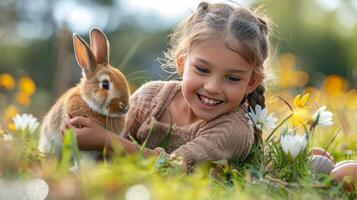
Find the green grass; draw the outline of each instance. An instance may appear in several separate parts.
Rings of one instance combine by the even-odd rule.
[[[232,162],[228,165],[222,165],[208,162],[198,163],[193,172],[187,173],[179,167],[163,156],[144,158],[139,155],[128,155],[118,152],[113,153],[111,159],[94,163],[90,162],[80,161],[80,153],[77,148],[74,135],[70,131],[65,134],[62,157],[42,156],[37,150],[36,145],[38,137],[19,136],[15,135],[15,139],[11,141],[1,141],[0,150],[1,159],[0,168],[1,180],[9,182],[15,180],[26,180],[37,177],[44,179],[49,184],[50,190],[48,199],[124,199],[126,191],[132,186],[138,184],[143,184],[149,189],[152,199],[280,199],[351,199],[356,197],[355,192],[345,193],[340,185],[327,176],[313,174],[309,169],[307,159],[307,150],[300,154],[294,161],[287,159],[282,151],[278,141],[273,140],[264,146],[264,151],[256,150],[254,158],[244,163]],[[75,161],[80,162],[80,170],[75,172],[69,171]],[[262,152],[264,156],[256,155]]]

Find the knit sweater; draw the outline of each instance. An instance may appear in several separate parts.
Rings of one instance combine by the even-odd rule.
[[[198,161],[209,160],[213,161],[226,159],[227,160],[235,159],[244,160],[250,151],[254,140],[253,128],[249,125],[248,120],[242,107],[239,107],[232,112],[221,115],[209,121],[199,120],[189,125],[181,127],[174,124],[171,127],[171,131],[168,137],[168,133],[171,125],[159,121],[177,93],[181,90],[181,82],[175,81],[151,81],[142,86],[131,95],[130,102],[131,106],[127,115],[127,119],[124,131],[124,137],[129,138],[128,133],[142,145],[147,139],[146,147],[152,149],[159,147],[166,140],[164,148],[166,153],[170,154],[173,153],[177,154],[183,158],[187,165],[192,165]]]

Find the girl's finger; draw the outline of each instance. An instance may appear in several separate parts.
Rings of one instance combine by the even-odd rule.
[[[67,123],[65,123],[65,129],[68,129],[72,127],[71,124]]]
[[[70,123],[72,126],[81,127],[89,127],[91,124],[91,120],[89,118],[83,117],[75,117],[71,119],[70,118]]]

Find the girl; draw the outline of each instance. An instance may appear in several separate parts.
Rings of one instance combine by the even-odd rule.
[[[131,141],[132,137],[142,145],[146,139],[147,143],[143,154],[154,154],[163,153],[170,156],[175,155],[181,156],[188,167],[199,161],[206,160],[239,159],[243,161],[250,151],[254,142],[254,133],[245,116],[246,104],[253,107],[257,102],[264,108],[264,89],[261,84],[264,78],[263,65],[268,56],[268,27],[266,21],[252,12],[242,7],[225,4],[211,4],[203,2],[198,5],[197,11],[182,22],[174,31],[171,36],[170,49],[166,52],[165,57],[168,65],[175,67],[177,72],[181,75],[183,81],[154,81],[146,83],[131,96],[130,105],[123,136],[119,137],[107,130],[91,119],[79,117],[68,119],[66,126],[75,129],[79,147],[83,150],[101,150],[108,144],[110,149],[113,142],[121,145],[124,151],[130,153],[138,152],[139,147]],[[171,123],[173,129],[169,131]]]

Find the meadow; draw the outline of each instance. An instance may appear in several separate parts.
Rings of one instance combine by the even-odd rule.
[[[95,162],[82,156],[78,150],[73,132],[67,131],[63,139],[63,154],[59,157],[41,155],[37,149],[37,145],[42,116],[34,116],[29,113],[24,115],[36,93],[36,84],[30,76],[15,77],[7,72],[0,75],[0,199],[125,199],[129,200],[140,199],[309,199],[353,199],[357,198],[356,170],[341,180],[336,180],[318,167],[312,156],[311,150],[315,147],[323,148],[333,156],[336,163],[347,160],[357,162],[357,135],[355,122],[357,118],[357,94],[346,79],[338,75],[329,75],[316,87],[306,86],[310,77],[306,72],[297,69],[294,54],[286,53],[278,56],[274,64],[279,69],[272,81],[267,82],[266,110],[252,108],[249,116],[256,131],[257,144],[245,162],[229,161],[206,162],[197,164],[193,171],[187,172],[180,167],[180,157],[165,158],[161,156],[144,158],[142,154],[132,155],[124,155],[119,147],[106,159]]]

